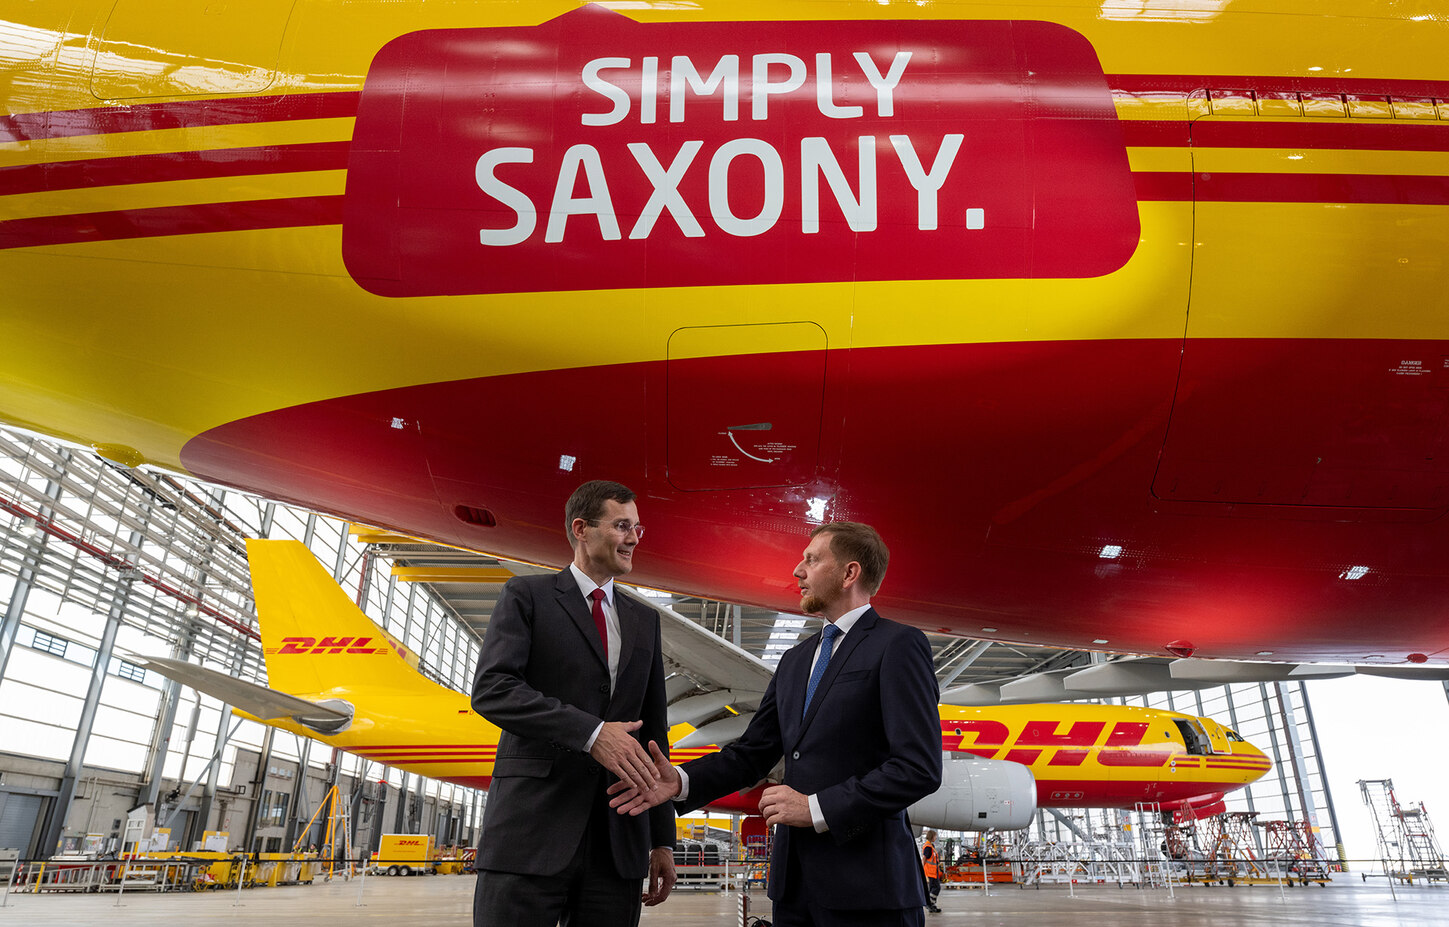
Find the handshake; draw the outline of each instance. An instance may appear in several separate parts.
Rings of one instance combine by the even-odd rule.
[[[652,767],[652,774],[620,780],[609,787],[610,807],[622,814],[637,815],[665,802],[679,798],[683,787],[681,775],[654,741],[648,743],[649,763]],[[764,790],[760,803],[760,812],[768,826],[779,824],[800,827],[814,827],[815,823],[808,797],[787,785],[772,785]]]
[[[653,777],[622,779],[609,787],[610,804],[618,813],[636,816],[656,806],[679,797],[682,786],[682,780],[678,771],[653,740],[648,745],[648,760],[653,769]]]

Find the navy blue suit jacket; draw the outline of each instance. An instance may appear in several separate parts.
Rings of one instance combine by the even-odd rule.
[[[938,691],[929,644],[921,631],[884,619],[870,608],[838,643],[807,712],[801,712],[819,632],[784,654],[757,713],[742,737],[716,753],[685,764],[691,788],[679,811],[694,809],[726,794],[756,785],[784,757],[784,783],[805,795],[816,794],[829,830],[822,834],[809,827],[775,827],[769,894],[776,901],[785,894],[788,858],[793,855],[808,898],[824,907],[851,910],[908,908],[925,905],[924,877],[905,808],[940,788],[942,768]]]

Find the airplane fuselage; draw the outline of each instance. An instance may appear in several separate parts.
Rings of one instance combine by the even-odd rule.
[[[943,744],[948,764],[954,755],[1003,760],[1028,766],[1036,780],[1039,807],[1134,807],[1137,803],[1158,803],[1166,810],[1212,804],[1265,775],[1272,765],[1261,751],[1210,719],[1153,709],[1111,706],[1061,704],[968,708],[940,705]],[[369,760],[442,781],[484,789],[490,784],[500,731],[472,711],[465,695],[442,690],[418,694],[369,691],[361,698],[344,688],[315,695],[315,700],[340,699],[367,705],[347,732],[325,736],[290,721],[265,722],[301,735],[313,737]],[[710,807],[718,812],[758,814],[758,790],[728,796]],[[679,764],[717,750],[717,746],[672,749],[670,759]],[[1190,747],[1182,730],[1189,723],[1203,731],[1202,747]],[[694,729],[688,725],[678,725],[670,732],[671,743]]]

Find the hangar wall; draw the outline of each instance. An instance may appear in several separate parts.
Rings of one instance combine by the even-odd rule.
[[[409,825],[447,841],[470,842],[481,798],[472,790],[413,777],[297,739],[232,716],[219,702],[173,683],[125,658],[129,655],[177,656],[256,682],[264,681],[243,542],[246,537],[294,538],[308,544],[345,588],[357,591],[367,613],[419,654],[422,671],[444,684],[466,688],[476,661],[477,642],[425,589],[405,588],[370,569],[366,547],[351,538],[346,523],[258,498],[144,470],[124,470],[86,451],[0,429],[0,830],[27,855],[48,855],[88,833],[119,838],[119,823],[137,805],[154,805],[162,823],[174,814],[173,839],[189,848],[208,830],[230,830],[237,848],[253,828],[257,793],[279,792],[268,777],[256,783],[257,758],[265,754],[268,770],[307,770],[288,796],[281,826],[256,827],[263,848],[299,834],[334,778],[361,803],[380,806],[373,838]]]

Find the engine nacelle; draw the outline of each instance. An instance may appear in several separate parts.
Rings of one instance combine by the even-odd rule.
[[[909,819],[914,825],[959,831],[1013,830],[1028,827],[1036,810],[1036,785],[1030,768],[1020,764],[959,754],[947,754],[943,764],[943,783],[939,790],[908,808]]]

